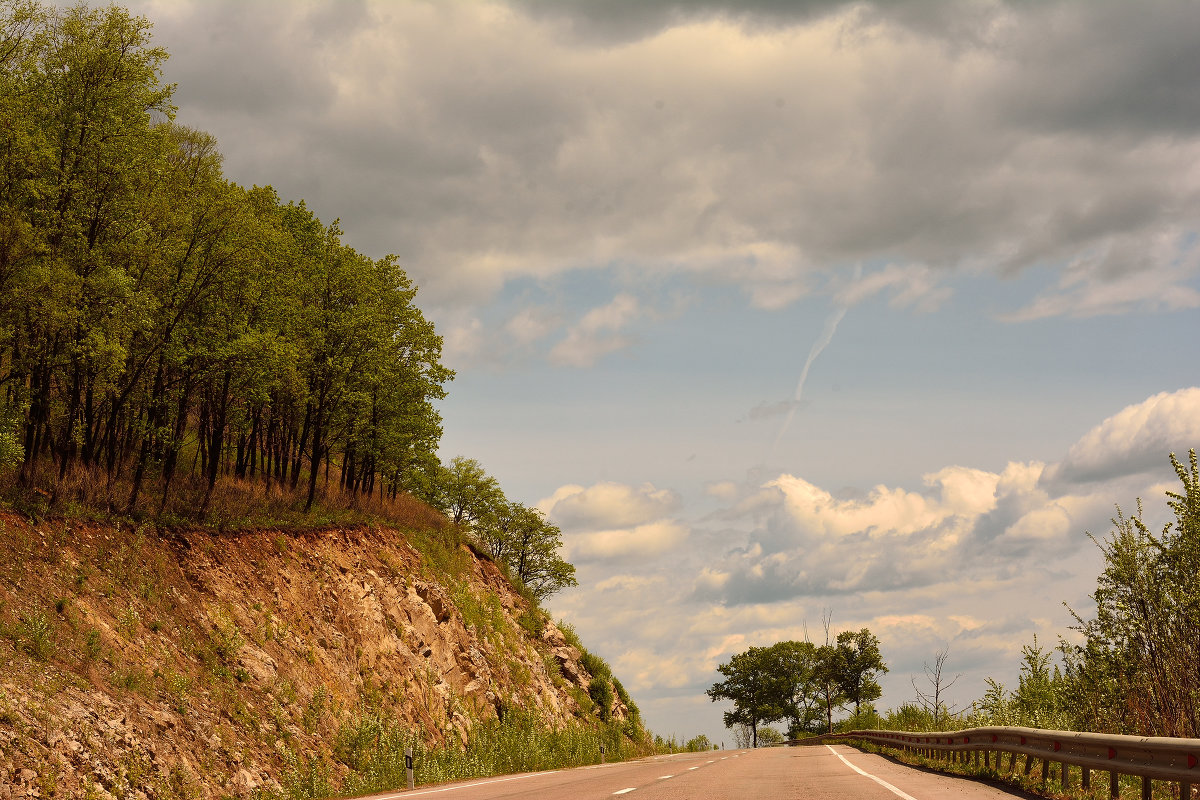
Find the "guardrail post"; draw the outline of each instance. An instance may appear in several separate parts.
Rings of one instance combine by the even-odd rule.
[[[1152,792],[1152,780],[1147,777],[1142,777],[1142,783],[1141,796],[1142,800],[1151,800]]]
[[[1064,761],[1061,764],[1061,777],[1060,782],[1063,790],[1068,791],[1071,785],[1071,781],[1068,762]]]
[[[1110,770],[1110,797],[1114,800],[1118,800],[1119,796],[1118,773],[1114,770]]]
[[[1026,754],[1025,759],[1024,772],[1025,776],[1029,776],[1032,771],[1033,765],[1036,759],[1030,754]]]
[[[1180,800],[1191,800],[1192,792],[1190,782],[1180,782],[1180,795],[1179,793]]]
[[[1091,769],[1085,766],[1081,768],[1081,785],[1085,793],[1091,789],[1090,775]]]
[[[1041,782],[1044,787],[1047,783],[1049,778],[1050,768],[1050,760],[1046,758],[1042,760],[1041,778]]]

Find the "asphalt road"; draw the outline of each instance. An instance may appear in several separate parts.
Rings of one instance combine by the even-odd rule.
[[[844,798],[855,800],[924,800],[1012,798],[1018,796],[978,782],[923,772],[841,745],[680,754],[602,766],[489,778],[371,796],[371,800],[406,800],[411,797],[432,800],[494,800],[522,798],[541,800],[739,800],[750,797],[756,800],[830,800]]]

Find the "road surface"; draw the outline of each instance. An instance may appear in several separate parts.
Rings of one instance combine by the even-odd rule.
[[[679,754],[594,767],[489,778],[371,796],[371,800],[496,800],[521,798],[531,800],[741,800],[748,797],[757,800],[880,800],[1010,800],[1018,796],[979,782],[911,769],[878,756],[866,754],[844,745],[821,745],[803,747]]]

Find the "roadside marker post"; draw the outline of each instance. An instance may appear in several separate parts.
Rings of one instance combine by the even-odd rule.
[[[601,744],[599,750],[600,748],[600,761],[602,765],[605,764],[605,751],[606,753],[605,745]]]
[[[412,748],[405,748],[405,763],[407,782],[407,788],[410,790],[414,789],[414,776],[413,753]]]

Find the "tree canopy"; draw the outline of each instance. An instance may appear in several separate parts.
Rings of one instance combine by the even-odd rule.
[[[101,493],[110,507],[134,511],[152,484],[160,512],[182,475],[206,488],[197,512],[203,516],[218,475],[305,486],[310,506],[320,479],[355,494],[395,494],[435,467],[442,420],[433,406],[454,374],[440,363],[442,341],[414,303],[416,289],[394,257],[371,258],[343,243],[339,224],[321,222],[302,202],[283,201],[270,187],[242,188],[223,177],[217,144],[210,135],[174,123],[173,86],[161,82],[167,52],[151,43],[149,22],[117,6],[56,8],[28,0],[0,1],[0,465],[16,466],[25,487],[41,487],[56,499],[75,470],[105,475]]]
[[[857,632],[844,632],[837,637],[837,644],[816,645],[807,641],[783,641],[767,647],[752,647],[716,668],[726,679],[715,684],[706,692],[713,701],[730,700],[735,707],[723,715],[726,727],[746,726],[750,732],[752,746],[757,746],[759,726],[782,720],[788,720],[790,736],[794,737],[819,725],[824,712],[826,728],[831,731],[833,711],[848,702],[855,702],[857,715],[859,704],[879,698],[880,692],[875,676],[886,669],[878,648],[878,639],[865,628]]]

